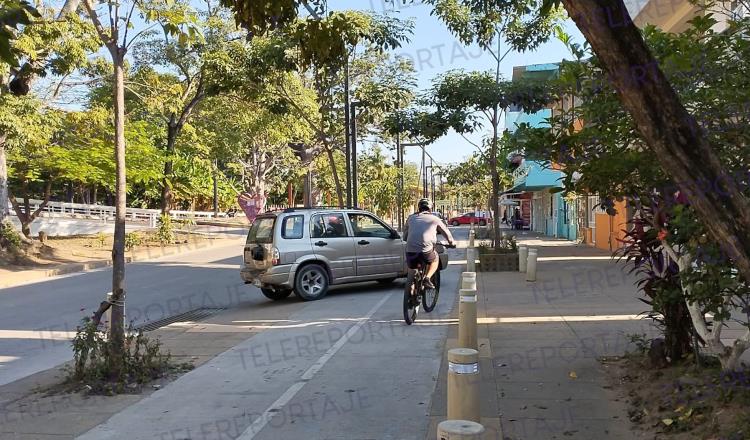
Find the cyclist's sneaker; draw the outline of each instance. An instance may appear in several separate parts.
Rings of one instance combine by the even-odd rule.
[[[431,279],[427,278],[425,278],[423,282],[424,288],[426,289],[435,290],[436,288]]]

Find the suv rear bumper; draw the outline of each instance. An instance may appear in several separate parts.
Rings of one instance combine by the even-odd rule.
[[[262,271],[251,269],[245,266],[241,269],[240,274],[243,281],[247,284],[253,283],[257,281],[261,282],[261,286],[268,286],[268,285],[287,288],[293,288],[294,284],[294,275],[297,264],[292,264],[290,265],[285,265],[275,266],[266,270]]]

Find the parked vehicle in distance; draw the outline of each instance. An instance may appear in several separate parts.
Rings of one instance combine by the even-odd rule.
[[[447,227],[448,224],[445,218],[442,213],[438,212],[432,212],[432,214],[439,218]]]
[[[483,215],[477,216],[477,212],[469,212],[456,217],[454,217],[449,220],[449,224],[452,226],[456,226],[470,224],[477,224],[481,226],[484,226],[491,222],[491,218],[487,215]]]
[[[303,300],[316,300],[324,297],[330,285],[369,281],[376,281],[386,284],[407,275],[405,256],[405,243],[399,234],[374,214],[358,209],[304,208],[291,208],[281,211],[264,213],[256,218],[249,231],[244,249],[241,276],[244,282],[259,287],[265,296],[273,300],[282,300],[293,292]],[[447,253],[440,256],[442,270],[447,266]]]

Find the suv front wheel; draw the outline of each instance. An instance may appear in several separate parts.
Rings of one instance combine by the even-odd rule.
[[[321,266],[317,264],[309,264],[298,271],[296,275],[295,286],[295,294],[302,299],[306,301],[311,301],[321,299],[327,292],[329,285],[329,281],[327,271]]]

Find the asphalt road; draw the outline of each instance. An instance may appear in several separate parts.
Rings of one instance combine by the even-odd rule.
[[[69,342],[82,318],[90,315],[111,288],[111,268],[57,277],[16,287],[0,289],[0,386],[50,368],[73,358]],[[241,262],[242,240],[239,236],[236,244],[222,247],[205,247],[175,256],[167,256],[153,261],[128,264],[126,275],[126,321],[138,325],[164,319],[202,308],[231,308],[235,306],[267,302],[258,290],[241,282],[238,271]],[[324,310],[337,308],[338,297],[332,295],[311,308],[320,307]],[[364,301],[343,313],[361,317],[371,305]],[[458,239],[466,239],[468,228],[454,228]],[[389,287],[368,290],[376,296],[389,292]],[[399,299],[396,294],[391,301],[400,314]],[[454,265],[451,269],[456,273],[459,267]],[[447,293],[441,302],[449,300]]]
[[[50,278],[43,281],[15,287],[0,289],[0,386],[40,371],[56,366],[72,357],[69,341],[83,317],[90,316],[111,289],[111,267],[98,270]],[[203,307],[228,307],[260,295],[258,290],[242,284],[238,271],[241,258],[243,239],[238,237],[236,244],[220,247],[208,246],[175,256],[166,256],[153,261],[128,264],[126,268],[126,321],[137,325],[170,317]]]

